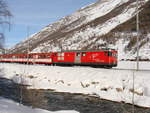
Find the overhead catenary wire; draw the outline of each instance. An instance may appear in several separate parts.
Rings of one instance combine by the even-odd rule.
[[[134,92],[135,88],[135,74],[133,70],[133,76],[132,89],[133,90],[132,93],[132,113],[135,113],[135,110],[134,103],[135,105],[134,101],[135,95],[134,94],[135,90]]]

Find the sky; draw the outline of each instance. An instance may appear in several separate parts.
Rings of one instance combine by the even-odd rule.
[[[57,21],[65,16],[72,14],[72,13],[81,8],[92,3],[96,2],[98,0],[3,0],[7,2],[9,9],[11,12],[13,16],[10,21],[11,21],[11,27],[10,31],[7,29],[4,30],[5,38],[6,36],[5,45],[7,47],[11,47],[16,44],[25,39],[26,39],[26,37],[40,31],[43,28],[49,24],[50,24]]]

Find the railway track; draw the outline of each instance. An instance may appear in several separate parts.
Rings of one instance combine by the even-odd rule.
[[[136,69],[129,69],[117,68],[113,68],[110,70],[120,70],[133,71],[137,71]],[[138,71],[140,72],[146,71],[150,72],[150,69],[139,69]]]
[[[132,69],[131,67],[131,69],[127,68],[118,68],[120,67],[116,68],[118,67],[113,68],[109,68],[101,67],[97,66],[97,67],[88,66],[76,65],[75,66],[71,65],[72,66],[68,65],[56,65],[44,64],[30,63],[29,64],[23,63],[10,63],[13,64],[28,65],[35,65],[39,66],[37,65],[48,66],[55,66],[68,67],[83,67],[96,68],[110,70],[120,70],[124,71],[122,70],[127,71],[133,71],[137,72],[137,70],[136,69]],[[150,72],[150,69],[139,69],[138,72]],[[5,62],[0,62],[0,63],[4,63]],[[8,63],[7,61],[6,63]],[[0,68],[0,70],[1,70],[1,69]]]

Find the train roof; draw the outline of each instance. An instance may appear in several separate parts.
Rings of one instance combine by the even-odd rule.
[[[115,49],[105,48],[103,49],[91,50],[65,50],[57,52],[54,53],[67,52],[91,52],[104,51],[117,51]]]
[[[118,50],[107,48],[102,48],[104,49],[91,50],[64,50],[55,52],[41,53],[29,53],[29,54],[33,55],[31,54],[43,54],[56,53],[69,52],[92,52],[105,51],[116,51]],[[17,53],[15,54],[0,54],[0,56],[7,55],[26,55],[28,53]]]

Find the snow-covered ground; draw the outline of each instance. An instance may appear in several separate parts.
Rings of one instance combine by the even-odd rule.
[[[41,109],[36,109],[38,108],[34,109],[33,109],[29,107],[24,106],[20,104],[10,100],[2,98],[1,96],[0,99],[0,113],[79,113],[75,111],[66,111],[68,110],[64,111],[56,111],[54,112]]]
[[[11,79],[17,83],[21,83],[25,84],[30,85],[30,88],[43,89],[53,89],[56,91],[63,92],[78,93],[89,94],[94,96],[98,96],[101,98],[116,101],[123,101],[127,103],[132,103],[132,101],[133,91],[135,95],[134,102],[137,105],[146,107],[150,107],[150,84],[149,86],[150,80],[150,62],[140,62],[140,71],[135,71],[136,67],[136,63],[132,62],[122,61],[123,62],[119,62],[118,67],[111,69],[94,68],[88,67],[81,67],[77,66],[71,67],[47,66],[41,65],[30,65],[16,64],[0,63],[0,77],[3,77]],[[133,90],[133,76],[135,76],[134,83],[135,81],[135,90]]]
[[[127,69],[125,70],[129,69],[132,70],[136,70],[137,66],[137,62],[129,61],[120,61],[119,63],[118,61],[118,66],[114,68],[119,69],[125,69],[123,70]],[[141,61],[143,62],[139,62],[139,70],[143,71],[141,70],[145,71],[143,70],[147,71],[145,70],[149,71],[148,70],[150,71],[150,62],[145,62]]]

